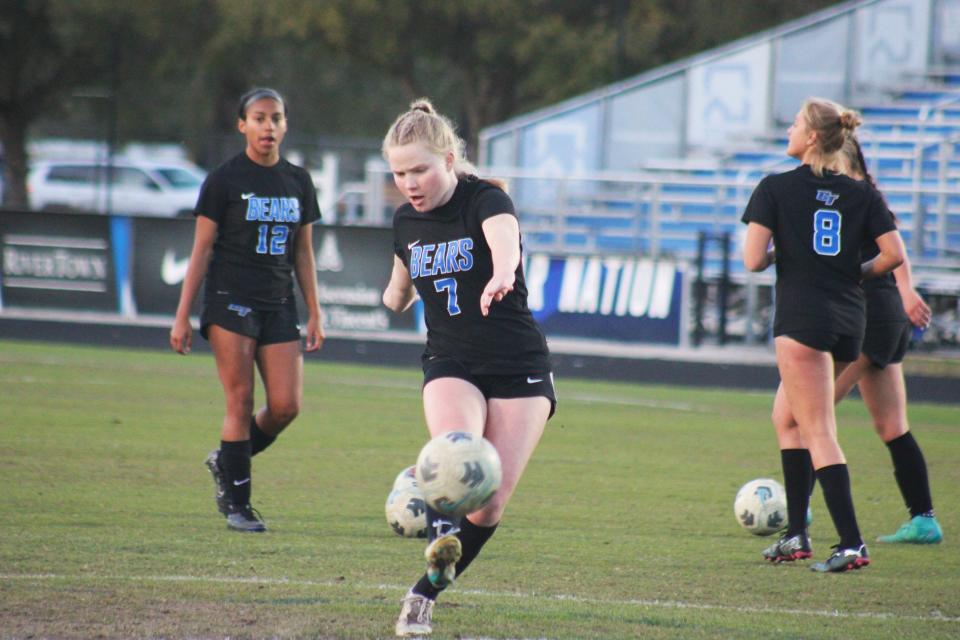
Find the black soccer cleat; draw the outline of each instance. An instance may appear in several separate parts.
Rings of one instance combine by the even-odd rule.
[[[792,535],[783,535],[772,545],[762,552],[763,557],[767,560],[774,563],[789,562],[797,560],[812,558],[812,549],[809,537],[805,531]]]
[[[858,547],[852,548],[842,548],[838,545],[833,546],[835,550],[826,561],[813,564],[810,568],[814,571],[826,573],[827,572],[843,572],[852,569],[859,569],[869,564],[870,562],[866,546],[862,544]]]
[[[250,504],[242,505],[227,504],[227,526],[231,529],[244,532],[266,532],[266,527],[259,513]]]
[[[224,476],[222,470],[219,465],[219,449],[215,449],[209,453],[205,460],[205,464],[212,475],[215,485],[215,499],[219,512],[224,516],[228,515],[228,507]]]

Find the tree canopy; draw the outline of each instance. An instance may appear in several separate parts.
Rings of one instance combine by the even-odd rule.
[[[274,86],[287,96],[291,111],[291,143],[332,136],[378,140],[394,117],[416,97],[427,96],[456,123],[471,149],[481,128],[833,4],[833,0],[579,0],[418,0],[273,0],[171,0],[134,4],[123,0],[0,0],[0,139],[4,154],[4,206],[25,204],[26,144],[29,135],[182,143],[199,163],[210,166],[225,158],[224,143],[235,151],[235,100],[251,86]]]

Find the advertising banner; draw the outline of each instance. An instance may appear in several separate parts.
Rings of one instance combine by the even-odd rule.
[[[412,313],[397,315],[386,309],[381,302],[382,291],[389,279],[393,258],[391,229],[314,224],[313,237],[320,303],[324,313],[326,328],[347,331],[415,330],[416,324]],[[134,226],[133,286],[137,313],[171,315],[175,313],[193,242],[194,222],[189,219],[136,219]],[[302,319],[307,320],[299,287],[295,287]],[[198,315],[202,301],[202,292],[195,302],[193,313]]]
[[[112,250],[110,218],[78,214],[60,214],[13,211],[2,211],[0,215],[0,249],[2,253],[2,271],[0,275],[0,305],[12,307],[73,309],[115,312],[119,310],[114,254]]]
[[[314,245],[318,277],[319,299],[326,318],[326,326],[332,329],[350,331],[416,330],[417,323],[411,310],[399,315],[388,310],[382,303],[382,292],[389,280],[393,264],[393,230],[386,228],[314,225]]]
[[[683,272],[679,265],[670,261],[614,256],[554,256],[533,253],[528,259],[525,268],[529,307],[547,335],[676,345],[680,343],[681,331]]]
[[[175,314],[192,247],[195,224],[193,218],[135,218],[134,218],[132,268],[133,294],[137,313],[144,314],[171,315]],[[195,301],[193,312],[198,315],[202,301],[202,292]]]

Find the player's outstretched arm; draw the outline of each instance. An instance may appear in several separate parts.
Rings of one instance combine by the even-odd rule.
[[[485,238],[491,251],[493,274],[481,295],[480,308],[482,316],[488,316],[490,305],[503,299],[514,287],[516,271],[520,261],[520,237],[518,219],[511,214],[505,213],[487,218],[482,225]]]

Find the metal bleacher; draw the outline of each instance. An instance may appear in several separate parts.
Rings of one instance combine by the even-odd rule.
[[[602,172],[555,175],[493,166],[485,173],[506,179],[520,211],[526,246],[531,251],[567,253],[635,253],[692,262],[696,257],[698,233],[730,233],[737,239],[742,230],[739,218],[757,182],[765,175],[793,168],[797,162],[785,156],[786,131],[746,144],[742,149],[724,156],[694,160],[661,161],[635,172]],[[960,273],[960,72],[937,87],[905,90],[888,103],[858,105],[866,121],[859,133],[869,167],[896,216],[918,274]],[[719,255],[707,257],[706,270],[716,274],[720,269]],[[735,275],[743,272],[738,260],[730,265]]]

